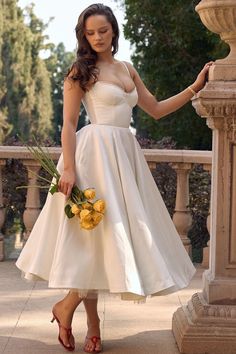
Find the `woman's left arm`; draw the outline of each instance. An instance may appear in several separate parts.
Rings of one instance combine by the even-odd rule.
[[[138,94],[138,100],[137,105],[153,118],[157,120],[177,110],[190,101],[194,94],[187,88],[175,95],[167,99],[160,101],[158,101],[154,95],[150,92],[144,84],[137,71],[130,63],[127,63],[129,67],[131,75],[136,86]],[[190,85],[193,90],[197,92],[203,88],[206,82],[206,75],[210,67],[214,62],[212,61],[205,65],[198,75],[196,81]]]

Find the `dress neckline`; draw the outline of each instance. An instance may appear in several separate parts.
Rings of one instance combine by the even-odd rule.
[[[136,89],[136,86],[134,86],[134,87],[131,91],[127,92],[120,86],[111,82],[103,80],[99,80],[97,81],[93,84],[92,88],[98,83],[110,85],[114,86],[121,90],[123,93],[128,95],[133,93]]]

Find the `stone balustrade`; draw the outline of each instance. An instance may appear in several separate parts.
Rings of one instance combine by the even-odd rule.
[[[150,169],[155,168],[157,163],[166,162],[174,169],[177,175],[177,185],[176,196],[175,211],[173,217],[173,221],[177,230],[186,249],[191,258],[191,243],[187,235],[192,223],[192,217],[188,206],[189,204],[189,174],[194,164],[202,164],[207,171],[209,171],[211,167],[211,151],[176,150],[158,149],[143,149],[144,155],[149,165]],[[203,262],[207,267],[208,258],[209,252],[204,252],[205,258],[204,256]]]
[[[177,177],[177,184],[175,209],[173,217],[173,221],[185,247],[191,258],[191,244],[187,235],[192,223],[192,219],[189,208],[189,173],[195,164],[202,164],[205,170],[211,171],[212,155],[211,151],[176,150],[158,149],[142,149],[143,153],[151,171],[156,169],[157,164],[162,162],[169,163],[171,167],[175,170]],[[27,148],[19,146],[1,146],[0,149],[0,231],[5,219],[2,194],[2,180],[1,173],[7,159],[19,159],[27,169],[28,175],[28,185],[33,186],[37,183],[35,175],[39,172],[40,167],[37,161],[33,160],[31,155]],[[25,242],[40,212],[40,197],[39,188],[28,188],[27,192],[25,208],[23,219],[26,230],[24,237]],[[49,147],[48,149],[53,160],[57,161],[61,152],[61,147]],[[4,260],[4,249],[3,245],[4,237],[0,232],[0,260]],[[207,267],[208,261],[207,257],[209,253],[206,251],[203,262]]]

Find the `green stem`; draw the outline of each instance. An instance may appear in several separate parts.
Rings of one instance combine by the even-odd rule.
[[[30,172],[38,178],[45,181],[49,183],[51,183],[51,180],[47,179],[48,178],[43,177],[31,170],[29,170]]]
[[[31,187],[35,188],[39,188],[41,189],[45,188],[45,189],[50,187],[51,186],[47,186],[33,185],[29,185],[25,186],[18,186],[17,185],[16,190],[26,188],[33,188]]]

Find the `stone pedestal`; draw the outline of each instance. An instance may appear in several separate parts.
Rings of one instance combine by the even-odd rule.
[[[236,354],[236,348],[236,50],[236,0],[202,0],[196,8],[204,24],[214,32],[219,33],[222,39],[226,41],[231,47],[230,55],[223,60],[216,61],[209,73],[209,81],[193,100],[193,104],[198,114],[207,119],[207,123],[213,132],[213,149],[211,199],[211,231],[209,269],[203,273],[203,291],[192,296],[187,305],[180,308],[174,313],[172,327],[180,352],[188,354]]]
[[[202,293],[195,293],[188,302],[187,305],[180,308],[174,313],[173,320],[173,329],[174,335],[181,353],[196,354],[235,354],[236,340],[236,308],[232,305],[209,305],[205,299]]]

